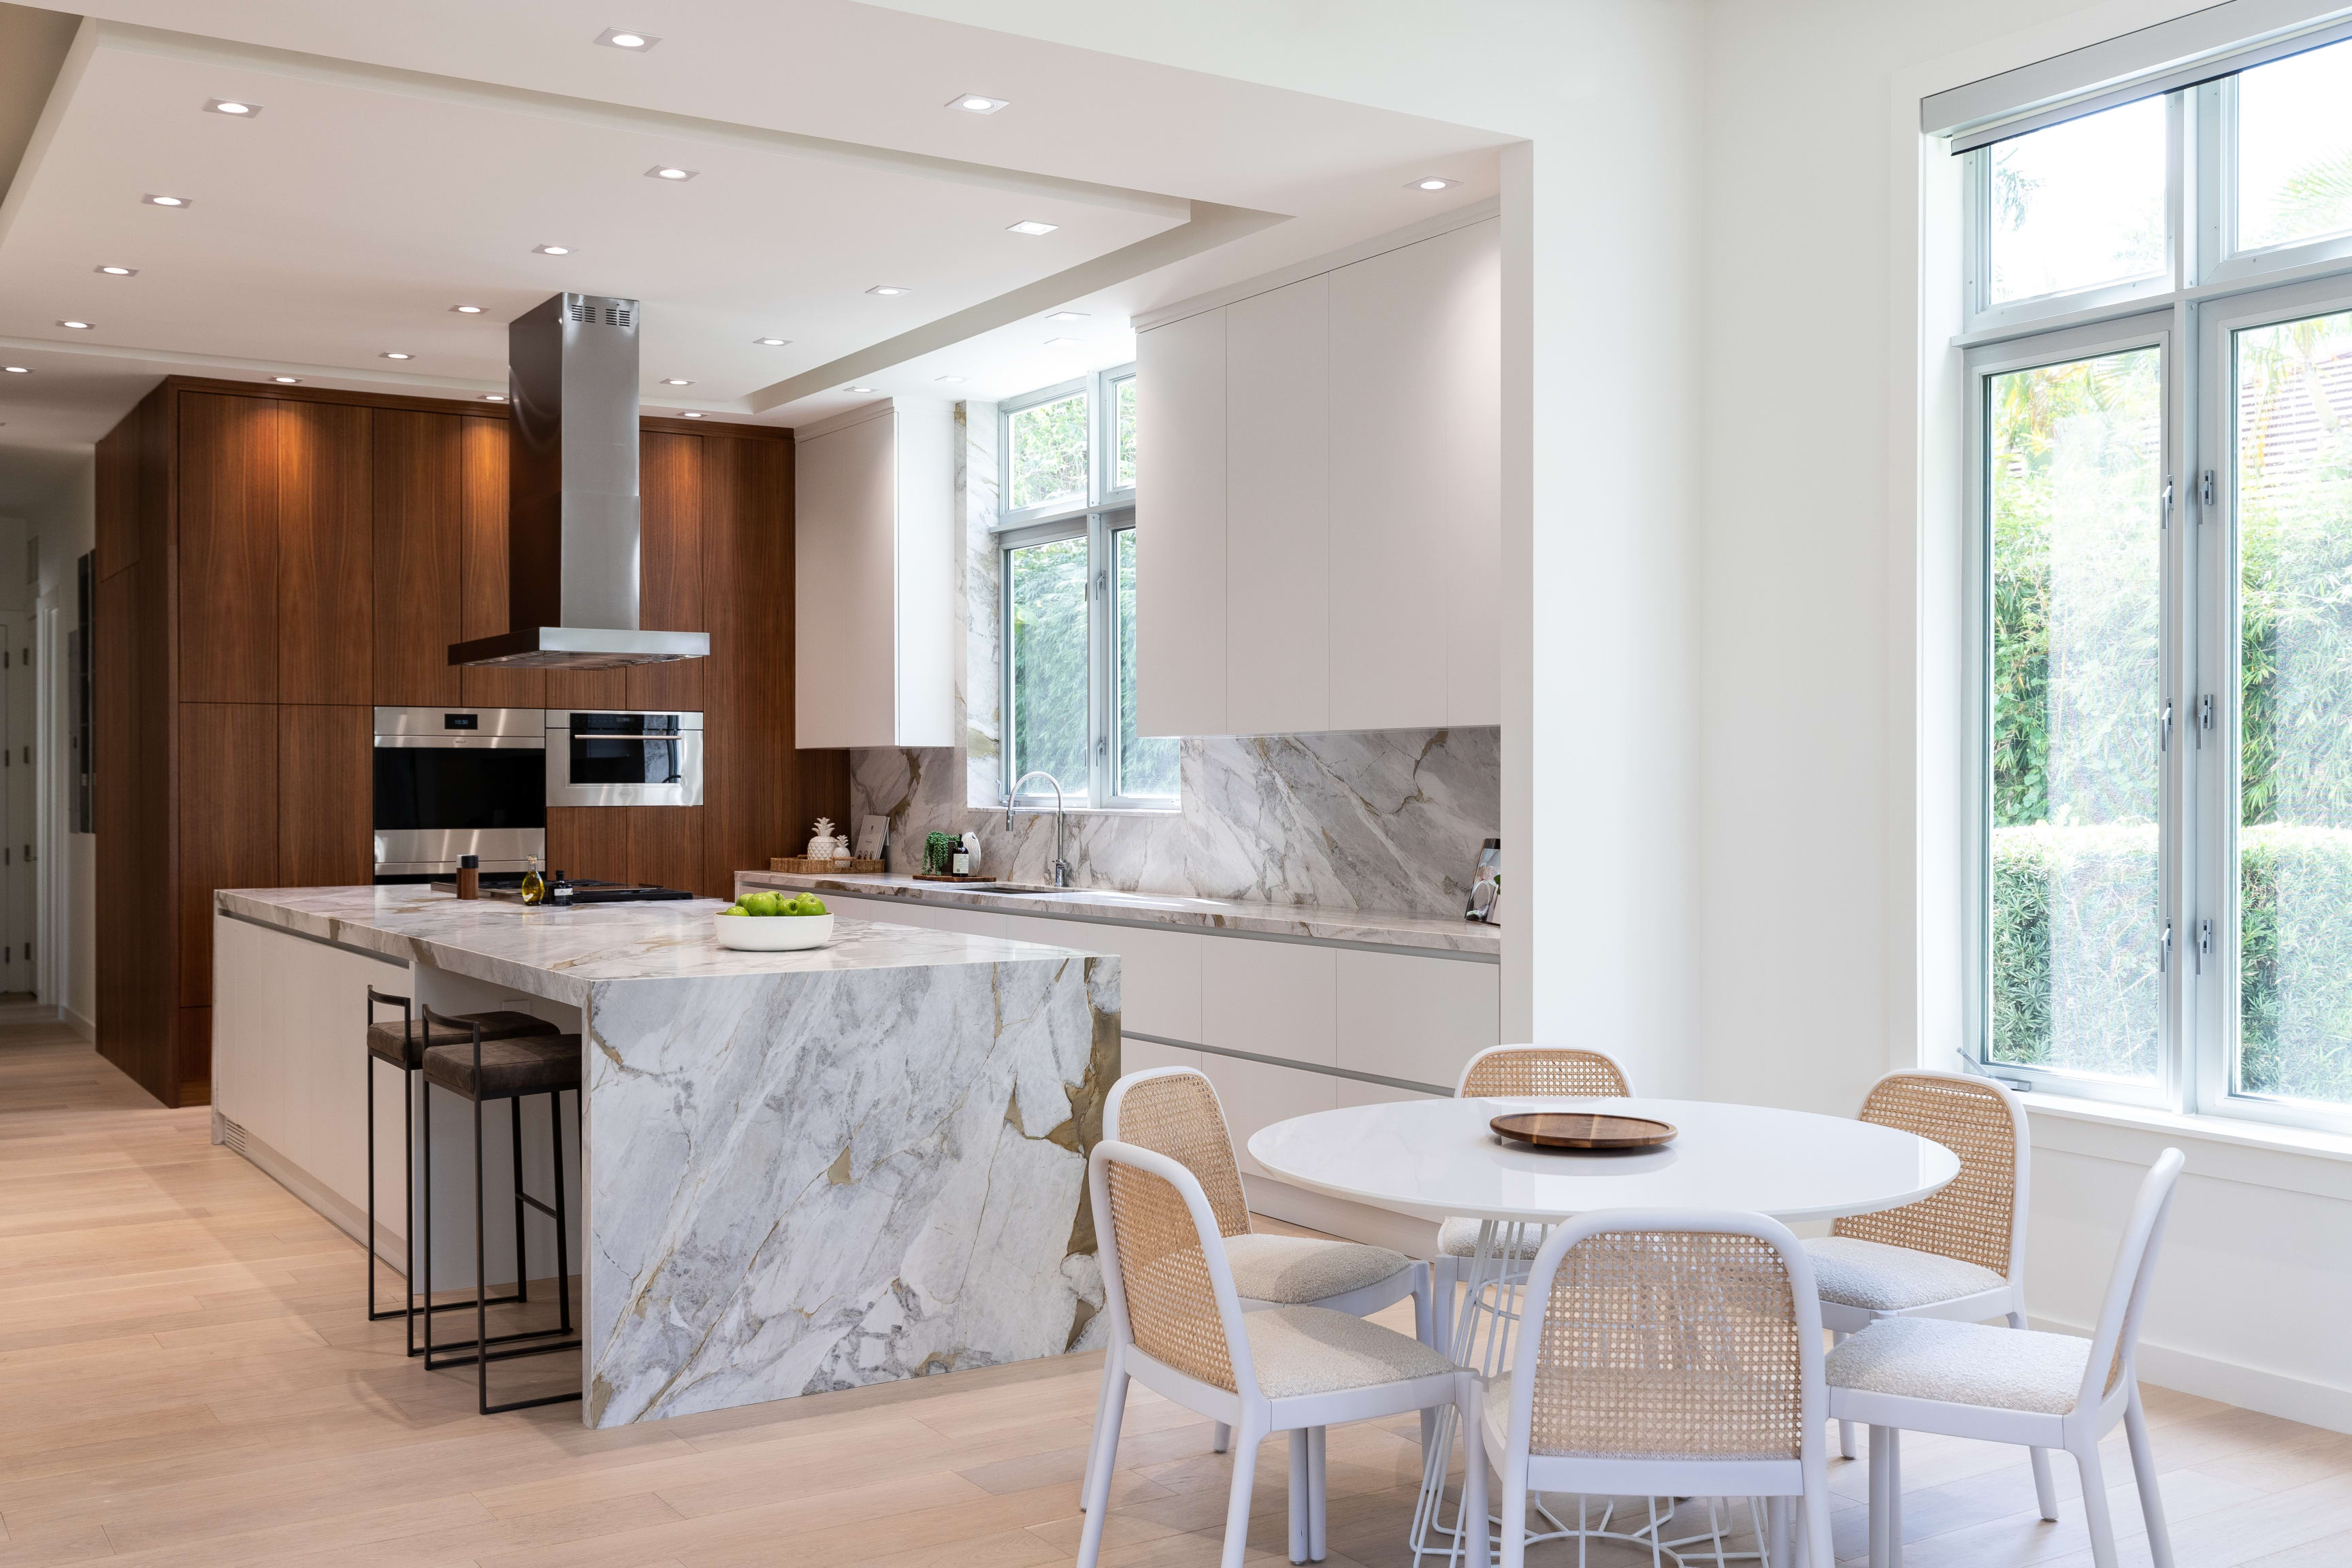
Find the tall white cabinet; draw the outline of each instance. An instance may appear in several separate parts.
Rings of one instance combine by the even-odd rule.
[[[1302,278],[1281,278],[1159,312],[1139,323],[1139,719],[1145,733],[1166,735],[1279,733],[1499,723],[1499,642],[1491,605],[1500,563],[1500,264],[1498,220],[1488,216],[1381,247]]]
[[[954,508],[955,430],[952,404],[938,400],[894,399],[795,430],[795,743],[802,748],[953,745],[955,635],[961,620],[954,600],[953,567],[959,547]]]

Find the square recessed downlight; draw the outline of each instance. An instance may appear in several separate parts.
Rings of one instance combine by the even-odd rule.
[[[866,291],[870,294],[887,297],[894,297],[911,292],[907,287],[892,285],[876,285]]]
[[[540,245],[532,247],[533,253],[550,256],[564,256],[572,253],[570,247],[559,245]]]
[[[404,361],[413,358],[412,354],[407,353],[395,351],[387,351],[381,353],[380,357],[393,360]]]
[[[74,330],[92,330],[93,324],[86,321],[71,320],[59,320],[55,323],[59,327]]]
[[[205,105],[205,111],[224,114],[234,118],[249,119],[258,115],[262,110],[262,106],[244,100],[231,100],[211,99]]]
[[[656,164],[646,170],[646,176],[671,183],[680,183],[695,178],[699,172],[671,164]]]
[[[678,378],[663,378],[662,384],[669,386],[680,387],[693,384],[692,380]]]
[[[147,193],[142,196],[142,204],[174,209],[185,208],[193,205],[192,198],[165,194]]]
[[[1024,220],[1008,226],[1008,232],[1027,236],[1043,236],[1055,231],[1059,226],[1036,220]]]
[[[1460,181],[1441,176],[1429,175],[1408,182],[1409,188],[1428,192],[1438,192],[1458,185]]]
[[[788,346],[790,341],[773,337],[761,337],[752,340],[757,346],[777,347]]]
[[[659,37],[627,28],[607,28],[593,40],[599,45],[641,53],[657,45],[661,40]]]
[[[489,394],[480,395],[480,400],[496,403],[504,403],[508,401],[506,395]]]
[[[1088,319],[1087,313],[1066,310],[1051,313],[1045,319],[1054,322],[1066,322]]]
[[[0,366],[0,371],[4,371],[8,374],[28,374],[32,373],[28,366],[10,365]]]
[[[98,273],[112,277],[126,277],[136,276],[139,269],[117,265],[104,264],[94,267],[93,270]]]
[[[704,416],[702,413],[698,411],[687,410],[682,412],[681,417],[698,419]]]
[[[873,394],[877,389],[866,385],[850,385],[844,388],[846,392],[854,394]]]
[[[300,378],[289,375],[278,375],[271,377],[274,382],[282,384],[299,384]]]
[[[971,113],[983,115],[992,114],[1008,106],[1009,100],[973,93],[961,94],[948,100],[947,106]]]

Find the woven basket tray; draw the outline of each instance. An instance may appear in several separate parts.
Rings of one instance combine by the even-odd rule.
[[[807,875],[881,874],[886,868],[883,861],[877,859],[814,859],[803,857],[778,857],[771,858],[769,869],[773,872]]]

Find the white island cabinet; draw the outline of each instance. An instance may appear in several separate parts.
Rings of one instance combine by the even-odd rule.
[[[395,1270],[404,1256],[404,1155],[400,1072],[369,1064],[363,1036],[369,986],[446,1012],[520,1007],[582,1037],[582,1091],[564,1100],[562,1134],[580,1289],[585,1420],[599,1427],[1087,1348],[1103,1300],[1091,1230],[1081,1225],[1086,1161],[1119,1058],[1118,957],[986,936],[866,924],[845,909],[828,947],[798,952],[729,952],[713,941],[714,900],[536,910],[410,887],[224,890],[215,895],[215,1133],[350,1232],[365,1228],[368,1075],[376,1077],[376,1252]],[[473,1140],[464,1101],[433,1090],[432,1268],[436,1290],[473,1285]],[[484,1116],[489,1284],[511,1282],[510,1113],[493,1104]],[[520,1114],[527,1187],[546,1197],[554,1180],[544,1095]],[[551,1226],[532,1220],[528,1267],[538,1279],[553,1273]]]
[[[1477,208],[1332,258],[1138,317],[1138,714],[1141,732],[1153,735],[1273,734],[1497,724],[1501,718],[1499,636],[1492,607],[1500,563],[1501,361],[1499,221]]]

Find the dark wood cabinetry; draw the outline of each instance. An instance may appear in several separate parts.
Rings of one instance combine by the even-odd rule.
[[[506,630],[507,421],[477,405],[170,378],[99,445],[96,783],[97,786],[100,1050],[167,1105],[209,1098],[213,894],[219,887],[349,885],[371,877],[372,705],[701,709],[706,713],[706,805],[695,808],[551,809],[548,860],[576,877],[651,880],[726,897],[733,873],[795,846],[817,814],[847,819],[846,756],[793,751],[793,447],[786,432],[647,419],[642,439],[642,624],[711,633],[710,659],[597,673],[450,668],[447,645]]]

